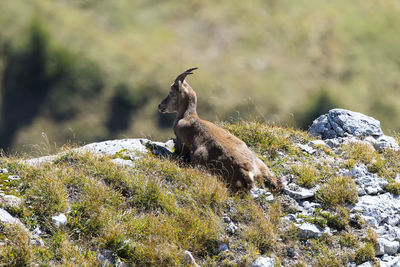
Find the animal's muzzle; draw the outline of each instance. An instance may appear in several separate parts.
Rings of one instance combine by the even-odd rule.
[[[165,113],[166,112],[166,108],[164,107],[160,104],[158,106],[158,111],[162,113]]]

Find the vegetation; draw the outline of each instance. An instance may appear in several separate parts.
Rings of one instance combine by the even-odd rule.
[[[317,147],[313,156],[300,150],[296,143],[306,144],[313,139],[303,131],[255,122],[219,123],[241,138],[280,176],[288,174],[293,175],[295,182],[308,187],[319,187],[314,199],[322,205],[311,215],[297,217],[322,227],[330,227],[333,231],[318,238],[311,238],[306,241],[300,239],[298,229],[291,221],[282,219],[287,213],[288,199],[278,193],[272,202],[263,197],[254,200],[247,194],[229,192],[220,177],[212,175],[204,169],[188,165],[181,159],[155,156],[149,153],[133,161],[134,167],[124,167],[114,163],[115,159],[128,159],[129,151],[123,150],[110,157],[77,152],[66,146],[50,163],[37,166],[27,166],[22,159],[3,155],[0,159],[0,167],[8,169],[8,173],[0,174],[0,190],[22,197],[23,203],[20,207],[1,206],[18,219],[31,231],[40,227],[44,246],[38,246],[31,243],[32,237],[17,226],[1,224],[0,266],[28,266],[33,264],[59,266],[100,266],[97,256],[99,252],[109,251],[117,262],[124,262],[133,266],[181,266],[186,264],[183,257],[183,250],[190,250],[198,264],[206,266],[247,266],[260,255],[275,257],[277,264],[286,264],[288,258],[293,266],[346,266],[351,260],[360,263],[374,259],[377,236],[358,216],[351,218],[347,204],[355,204],[358,199],[356,185],[351,177],[336,175],[336,166],[350,159],[371,166],[380,158],[385,169],[377,168],[377,174],[397,172],[397,162],[388,159],[394,152],[384,151],[380,154],[367,147],[350,144],[342,147],[343,158],[334,155],[332,151]],[[60,213],[67,214],[67,225],[60,227],[53,226],[52,217]],[[226,216],[238,227],[233,233],[229,227]],[[393,179],[386,190],[396,191],[394,178],[386,178]],[[217,251],[222,244],[226,244],[230,250],[222,252]],[[299,255],[295,258],[289,257],[289,247]],[[9,175],[19,175],[22,180],[10,180]],[[334,159],[336,165],[328,164],[328,159]],[[263,186],[263,181],[257,181],[259,186]]]
[[[334,177],[325,184],[322,187],[316,194],[316,199],[320,201],[324,205],[327,207],[334,207],[341,206],[345,204],[355,204],[358,199],[358,195],[355,182],[351,177],[340,176],[338,177]]]
[[[255,119],[308,127],[315,118],[332,107],[342,107],[365,113],[379,119],[385,129],[400,130],[400,118],[391,115],[399,112],[398,67],[394,60],[400,56],[398,31],[400,24],[397,2],[390,0],[378,1],[368,0],[363,2],[318,0],[304,1],[237,1],[233,2],[195,1],[183,4],[179,1],[95,1],[91,0],[77,1],[16,0],[3,3],[0,9],[0,64],[1,140],[3,149],[14,148],[18,151],[32,151],[30,144],[40,144],[42,131],[47,134],[53,152],[55,144],[64,144],[70,141],[88,142],[100,139],[144,135],[160,140],[171,136],[171,116],[157,114],[156,106],[167,93],[169,85],[176,74],[189,67],[196,66],[200,68],[195,77],[189,79],[199,96],[199,114],[209,120],[222,120]]]

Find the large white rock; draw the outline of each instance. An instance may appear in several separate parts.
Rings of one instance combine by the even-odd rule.
[[[102,154],[112,156],[116,154],[122,150],[131,150],[136,151],[140,153],[146,153],[147,151],[145,144],[149,140],[145,139],[122,139],[118,140],[110,140],[101,142],[97,142],[89,144],[77,149],[78,152],[87,152],[87,151],[98,154]]]
[[[383,133],[380,127],[380,122],[373,118],[360,113],[347,110],[343,109],[333,109],[328,112],[328,114],[322,115],[314,121],[309,131],[312,135],[319,137],[323,139],[330,139],[338,137],[351,136],[382,136]]]

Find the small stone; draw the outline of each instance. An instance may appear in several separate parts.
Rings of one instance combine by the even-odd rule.
[[[0,197],[5,206],[12,207],[17,207],[21,206],[22,202],[22,199],[13,195],[4,195]]]
[[[386,239],[382,238],[378,238],[378,248],[376,251],[376,255],[380,256],[381,255],[385,254],[392,255],[396,254],[399,249],[400,245],[400,243],[397,241],[390,241]]]
[[[314,224],[312,224],[307,222],[300,225],[297,225],[298,229],[298,235],[299,237],[304,239],[315,238],[322,236],[323,232],[324,234],[324,229]]]
[[[280,198],[281,205],[284,211],[290,214],[291,213],[295,213],[300,210],[300,208],[297,201],[290,197],[291,196],[285,195],[281,195]]]
[[[287,253],[288,256],[292,258],[296,258],[298,255],[298,254],[294,248],[288,248]]]
[[[304,199],[306,199],[314,196],[314,192],[310,190],[299,186],[293,183],[291,183],[284,188],[283,192],[293,198],[297,200]]]
[[[368,174],[369,174],[368,167],[363,164],[360,164],[356,165],[352,168],[351,173],[352,176],[358,178],[358,177],[362,177]]]
[[[389,257],[387,257],[385,256],[381,259],[384,261],[380,261],[380,267],[400,267],[400,256],[394,257],[387,256]]]
[[[43,240],[41,239],[33,239],[30,241],[31,245],[38,246],[44,247],[43,246],[45,245]]]
[[[229,217],[225,216],[223,218],[225,223],[229,224],[228,225],[227,229],[226,229],[228,233],[233,234],[238,230],[238,227],[233,223]]]
[[[325,143],[331,148],[335,148],[340,146],[341,142],[340,143],[339,139],[335,138],[333,139],[329,139],[325,140]]]
[[[114,266],[114,261],[115,261],[113,256],[113,252],[110,250],[105,250],[101,252],[98,252],[96,256],[96,257],[98,260],[102,265],[103,266]]]
[[[4,224],[7,223],[17,223],[18,220],[15,218],[5,210],[1,208],[0,209],[0,222]]]
[[[307,145],[300,144],[296,144],[297,148],[298,147],[304,152],[311,155],[312,154],[316,152],[316,150],[310,146],[306,144]]]
[[[33,234],[39,236],[43,233],[42,232],[39,227],[38,225],[33,231]]]
[[[196,263],[194,258],[191,252],[187,250],[186,249],[183,253],[184,257],[184,261],[186,264],[190,264],[196,267],[200,267],[201,266]]]
[[[217,252],[219,253],[227,251],[229,251],[229,248],[227,244],[223,243],[218,247]]]
[[[359,187],[357,188],[358,196],[363,196],[367,194],[365,190],[362,188]]]
[[[274,259],[267,257],[260,257],[250,265],[252,266],[250,267],[274,267]]]
[[[328,145],[322,140],[314,140],[308,143],[310,144],[310,145],[314,147],[319,146],[323,146],[328,147]]]
[[[261,198],[259,197],[265,196],[265,199],[268,201],[273,201],[274,199],[274,197],[271,192],[267,191],[266,190],[255,187],[250,190],[250,196],[254,199]]]
[[[54,225],[58,228],[58,227],[65,226],[67,224],[67,220],[66,216],[62,213],[58,215],[52,217],[52,221]]]
[[[8,172],[8,170],[4,168],[2,169],[0,169],[0,174],[7,174]]]
[[[379,137],[378,137],[373,144],[376,150],[380,151],[380,152],[384,150],[385,149],[391,149],[396,151],[400,150],[400,148],[398,144],[394,138],[389,136],[383,135]]]
[[[11,175],[7,177],[9,178],[7,179],[14,180],[20,180],[21,178],[17,175]]]

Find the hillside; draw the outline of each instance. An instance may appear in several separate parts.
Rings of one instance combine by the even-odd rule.
[[[0,34],[0,147],[6,150],[36,152],[32,144],[48,142],[51,153],[67,142],[88,142],[134,136],[144,136],[156,140],[166,140],[171,134],[171,117],[157,114],[156,106],[167,93],[171,82],[177,74],[190,67],[199,67],[198,72],[188,80],[199,95],[199,114],[210,121],[220,120],[234,122],[241,119],[257,120],[307,128],[313,119],[333,107],[342,107],[372,115],[381,121],[384,130],[400,131],[399,109],[399,66],[400,50],[398,33],[400,28],[399,5],[395,0],[335,1],[322,0],[292,1],[260,0],[250,1],[223,1],[199,0],[183,3],[179,1],[137,1],[115,0],[111,1],[75,0],[15,0],[3,2],[0,8],[0,23],[2,27]]]
[[[365,116],[341,110],[334,110],[327,114],[329,120],[338,122],[334,129],[344,137],[332,137],[322,140],[302,131],[254,122],[222,123],[221,125],[245,141],[271,168],[280,177],[288,175],[293,179],[281,194],[272,195],[261,180],[257,181],[258,188],[248,194],[228,192],[221,178],[209,174],[206,170],[188,165],[172,154],[172,142],[165,144],[142,139],[114,140],[91,144],[78,148],[65,148],[55,155],[32,159],[17,158],[4,156],[0,159],[1,175],[1,205],[0,266],[189,266],[284,266],[349,266],[370,262],[372,265],[391,266],[399,260],[400,237],[398,229],[400,184],[397,179],[400,172],[398,141],[384,135],[379,128],[379,122]],[[315,131],[330,129],[321,117]],[[369,136],[350,136],[350,130],[355,133],[368,132]]]

